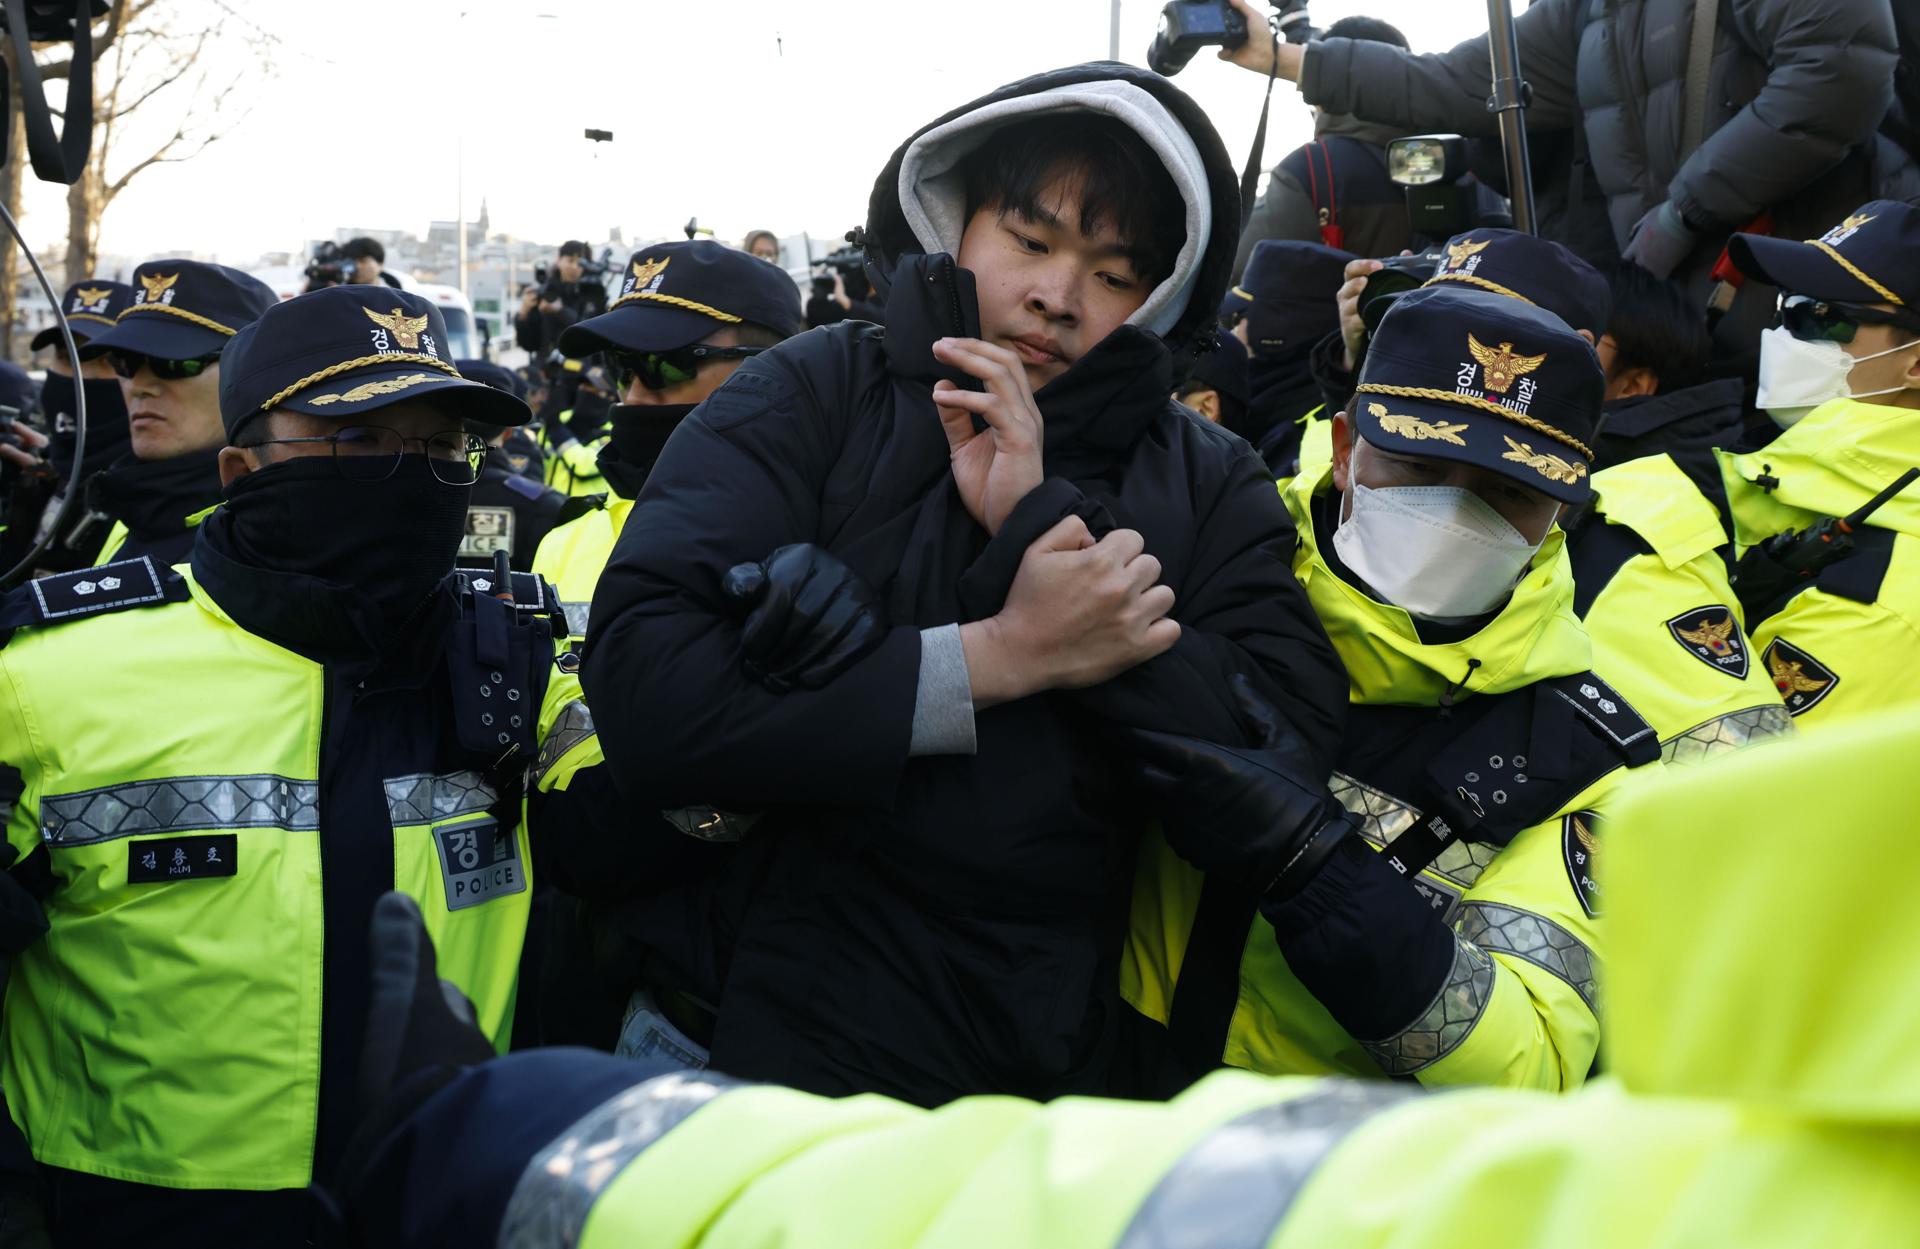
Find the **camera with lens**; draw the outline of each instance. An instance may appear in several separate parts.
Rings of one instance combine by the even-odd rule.
[[[830,253],[814,262],[817,271],[811,277],[812,292],[819,296],[832,296],[834,289],[834,273],[839,273],[843,283],[851,286],[856,278],[863,278],[866,255],[863,249],[847,246]]]
[[[1158,29],[1147,56],[1147,67],[1166,77],[1179,73],[1202,48],[1213,46],[1232,49],[1242,46],[1250,35],[1242,13],[1224,0],[1171,0],[1162,10]],[[1312,36],[1308,15],[1308,0],[1272,0],[1274,29],[1289,43],[1305,44]]]
[[[1502,199],[1469,171],[1468,141],[1458,135],[1432,134],[1394,139],[1387,146],[1389,180],[1406,189],[1409,218],[1415,236],[1429,241],[1430,249],[1416,254],[1380,258],[1383,268],[1370,275],[1360,301],[1360,315],[1371,332],[1393,297],[1426,284],[1437,272],[1446,255],[1439,245],[1462,232],[1479,227],[1510,228],[1513,220]]]
[[[316,247],[309,263],[304,270],[304,275],[308,280],[307,293],[328,287],[350,283],[355,270],[356,261],[345,254],[340,245],[331,241],[323,241]]]

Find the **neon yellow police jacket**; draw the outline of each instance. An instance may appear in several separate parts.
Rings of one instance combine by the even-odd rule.
[[[1914,484],[1873,513],[1856,536],[1856,553],[1822,571],[1813,583],[1751,614],[1746,624],[1761,659],[1801,732],[1815,732],[1866,713],[1920,702],[1920,483]],[[1778,533],[1806,528],[1823,517],[1845,517],[1920,461],[1920,412],[1843,398],[1817,407],[1762,450],[1745,454],[1719,453],[1739,553]]]
[[[1530,811],[1522,825],[1482,839],[1457,839],[1409,883],[1453,932],[1454,966],[1440,992],[1392,1036],[1353,1037],[1290,968],[1267,918],[1257,916],[1230,941],[1207,915],[1208,882],[1154,838],[1143,852],[1122,968],[1122,995],[1145,1019],[1164,1025],[1190,1076],[1204,1060],[1181,1015],[1185,999],[1217,1003],[1197,1031],[1212,1061],[1269,1074],[1411,1075],[1428,1085],[1482,1084],[1566,1090],[1583,1082],[1594,1062],[1599,1037],[1600,893],[1591,865],[1600,821],[1629,779],[1625,764],[1655,757],[1653,730],[1604,680],[1594,677],[1590,641],[1573,611],[1574,588],[1561,531],[1554,529],[1501,612],[1475,634],[1454,642],[1426,643],[1405,611],[1376,601],[1334,573],[1318,551],[1313,499],[1331,490],[1330,467],[1296,480],[1285,495],[1300,535],[1293,566],[1350,675],[1350,727],[1329,785],[1371,845],[1397,857],[1416,845],[1436,817],[1425,800],[1455,786],[1497,815],[1503,805]],[[1473,747],[1484,727],[1515,707],[1533,710],[1532,728],[1503,728],[1442,787],[1418,770]],[[1561,725],[1553,735],[1588,744],[1576,757],[1527,758],[1524,752],[1567,707],[1592,717],[1591,733]],[[1205,992],[1192,987],[1224,976],[1234,982]],[[1196,934],[1215,934],[1196,958]],[[1229,1007],[1222,1047],[1215,1036]]]

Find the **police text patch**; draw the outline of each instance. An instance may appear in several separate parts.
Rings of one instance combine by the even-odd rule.
[[[512,553],[515,517],[511,508],[473,505],[468,508],[465,532],[458,553],[458,558],[490,558],[496,550]]]
[[[1666,626],[1674,640],[1703,663],[1738,680],[1744,680],[1749,673],[1749,655],[1745,639],[1730,608],[1718,603],[1689,610],[1667,621]]]
[[[485,815],[432,829],[441,862],[448,909],[452,912],[526,890],[527,882],[517,839],[510,830],[504,832],[493,818]]]
[[[1827,696],[1840,681],[1839,676],[1804,650],[1779,637],[1767,646],[1763,656],[1770,675],[1790,714],[1796,717],[1811,709]]]
[[[234,876],[237,872],[237,835],[219,834],[129,841],[128,884],[167,883],[185,880]]]
[[[1562,817],[1563,857],[1574,892],[1587,916],[1594,917],[1599,913],[1599,888],[1594,875],[1594,864],[1598,816],[1592,811],[1578,811]]]

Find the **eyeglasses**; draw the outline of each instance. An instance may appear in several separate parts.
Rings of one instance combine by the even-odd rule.
[[[630,387],[636,378],[648,389],[661,390],[693,380],[701,364],[708,361],[746,358],[760,353],[765,348],[696,345],[666,352],[641,352],[609,350],[606,355],[618,387],[623,392]]]
[[[186,359],[171,359],[120,350],[111,350],[106,353],[106,358],[117,375],[122,378],[131,379],[144,367],[149,368],[160,380],[173,381],[197,377],[220,359],[221,352],[217,351]]]
[[[256,445],[330,444],[331,457],[339,473],[348,480],[375,482],[393,477],[408,446],[422,446],[434,478],[448,485],[470,485],[476,481],[487,454],[487,443],[471,433],[447,431],[423,439],[405,437],[394,429],[376,426],[351,426],[331,435],[266,440]]]
[[[1784,297],[1779,308],[1780,322],[1793,337],[1806,341],[1829,341],[1842,344],[1852,343],[1861,325],[1894,325],[1920,334],[1920,317],[1842,302],[1816,300],[1807,296]]]

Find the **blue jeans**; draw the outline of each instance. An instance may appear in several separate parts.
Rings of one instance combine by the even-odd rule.
[[[635,1064],[638,1080],[674,1072],[704,1070],[711,1059],[708,1050],[688,1037],[664,1016],[651,992],[643,989],[635,991],[629,1002],[614,1054]]]

